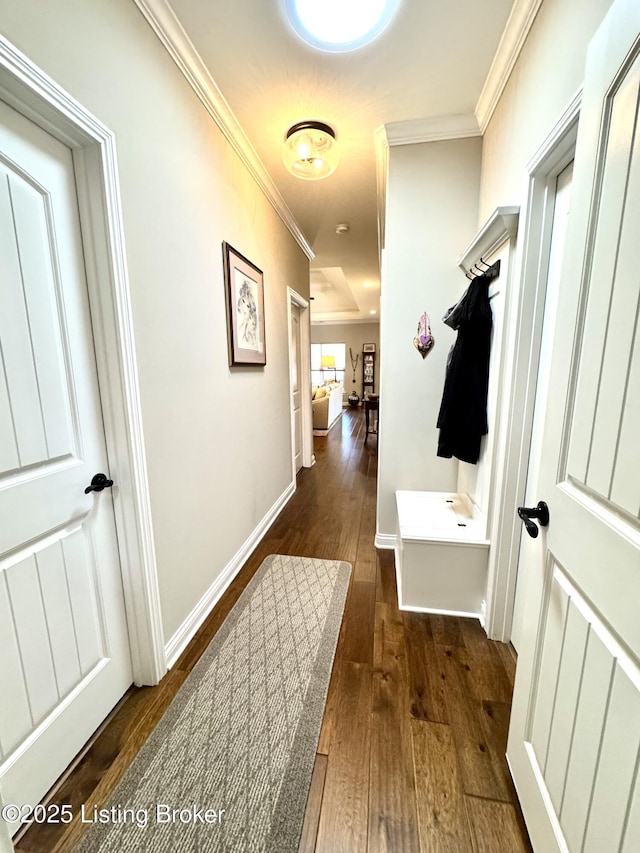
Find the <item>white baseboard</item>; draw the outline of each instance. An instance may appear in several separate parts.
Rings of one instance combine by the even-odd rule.
[[[279,497],[202,597],[166,645],[165,652],[167,663],[167,668],[170,670],[213,608],[259,543],[268,528],[295,492],[296,485],[293,481]]]
[[[407,605],[399,602],[398,609],[402,611],[430,614],[452,616],[477,619],[482,623],[481,615],[473,612],[450,610],[434,608],[430,608]]]
[[[395,534],[382,534],[377,532],[375,537],[375,541],[374,543],[376,548],[384,549],[389,550],[395,549],[396,543],[397,538]]]

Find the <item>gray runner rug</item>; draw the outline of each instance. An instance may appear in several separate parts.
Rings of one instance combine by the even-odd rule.
[[[76,850],[85,853],[190,853],[195,850],[210,853],[294,853],[298,848],[317,744],[351,569],[349,563],[272,554],[265,559],[103,809],[84,811],[83,820],[92,823]]]

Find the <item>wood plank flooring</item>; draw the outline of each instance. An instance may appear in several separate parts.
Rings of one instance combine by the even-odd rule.
[[[76,816],[83,801],[90,807],[104,802],[182,684],[265,556],[275,552],[350,561],[353,569],[319,743],[299,853],[518,853],[531,850],[504,757],[515,665],[510,648],[487,640],[478,622],[398,611],[393,554],[374,548],[377,462],[375,435],[365,443],[363,411],[347,410],[328,436],[315,439],[316,465],[299,473],[297,491],[171,671],[156,688],[131,689],[51,795],[49,802],[70,803]],[[19,840],[15,848],[22,853],[65,853],[71,851],[84,829],[76,819],[71,825],[32,826]]]

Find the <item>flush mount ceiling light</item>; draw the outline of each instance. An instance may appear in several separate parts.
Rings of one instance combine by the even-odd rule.
[[[364,46],[377,37],[389,23],[399,3],[399,0],[320,0],[284,0],[287,15],[297,35],[308,44],[321,50],[332,52],[348,51]]]
[[[332,174],[338,165],[339,157],[334,130],[328,125],[321,122],[308,120],[293,125],[286,133],[283,151],[283,161],[287,169],[295,176],[304,180],[320,180]]]

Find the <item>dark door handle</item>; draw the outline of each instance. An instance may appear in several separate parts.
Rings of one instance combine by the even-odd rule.
[[[90,485],[83,491],[87,494],[93,491],[99,492],[106,488],[109,488],[113,486],[113,480],[107,478],[106,474],[98,473],[92,478]]]
[[[549,523],[549,510],[546,502],[540,501],[535,508],[518,507],[517,511],[518,515],[523,522],[529,535],[533,538],[538,537],[539,530],[533,519],[538,520],[541,526],[547,527]]]

